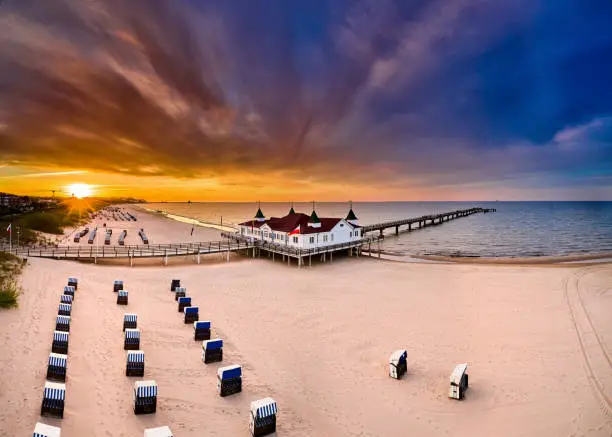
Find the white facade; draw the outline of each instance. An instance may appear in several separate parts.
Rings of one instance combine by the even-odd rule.
[[[242,224],[239,231],[240,235],[245,237],[277,244],[284,244],[294,248],[307,249],[346,243],[355,242],[363,238],[362,231],[360,227],[341,218],[330,230],[324,232],[306,233],[301,233],[306,231],[300,227],[300,232],[289,236],[289,232],[281,232],[272,230],[267,222],[259,228]],[[310,226],[307,232],[312,232]]]

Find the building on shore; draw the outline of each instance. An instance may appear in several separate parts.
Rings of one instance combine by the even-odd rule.
[[[241,237],[255,241],[269,242],[273,244],[282,245],[297,249],[315,249],[347,243],[359,242],[363,237],[362,231],[352,207],[345,218],[319,218],[314,208],[311,214],[297,213],[292,206],[287,215],[283,217],[274,217],[266,218],[260,207],[253,219],[239,224],[239,233]]]

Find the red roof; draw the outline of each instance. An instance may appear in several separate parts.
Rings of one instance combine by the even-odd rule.
[[[274,231],[287,233],[293,231],[300,225],[300,234],[309,234],[327,232],[331,231],[342,219],[340,218],[320,218],[320,227],[307,226],[311,216],[301,213],[294,213],[280,218],[272,217],[263,222],[251,221],[240,223],[241,226],[252,226],[255,228],[260,228],[263,224],[267,224]],[[352,227],[358,227],[360,226],[351,224]]]

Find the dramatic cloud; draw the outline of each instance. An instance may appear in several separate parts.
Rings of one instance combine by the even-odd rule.
[[[612,166],[612,6],[603,1],[585,2],[562,0],[547,5],[525,0],[336,0],[302,1],[90,0],[5,0],[0,7],[0,160],[11,165],[58,167],[120,174],[190,178],[224,178],[229,185],[236,174],[248,179],[264,174],[310,181],[376,181],[389,184],[438,185],[479,184],[501,178],[563,177],[567,180],[601,178]]]

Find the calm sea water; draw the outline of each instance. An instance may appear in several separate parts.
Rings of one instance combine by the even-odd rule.
[[[612,252],[612,202],[389,202],[354,203],[353,207],[362,225],[413,217],[471,207],[496,208],[496,213],[478,214],[395,236],[390,230],[381,245],[385,250],[399,254],[430,254],[497,257],[562,255]],[[229,226],[251,219],[256,211],[258,205],[251,203],[150,203],[147,208],[196,219],[211,224]],[[320,217],[345,217],[349,208],[348,203],[317,203],[316,208]],[[261,203],[265,216],[284,216],[291,206],[286,203]],[[313,210],[311,203],[295,203],[295,211],[309,213]]]

